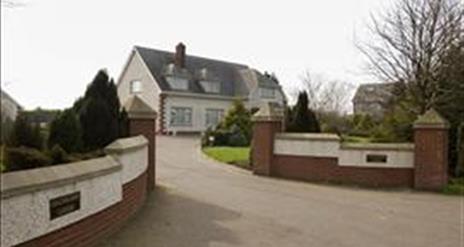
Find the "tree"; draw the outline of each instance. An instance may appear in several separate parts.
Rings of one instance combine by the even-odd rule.
[[[231,131],[237,129],[247,140],[251,140],[252,132],[251,113],[245,107],[242,101],[237,99],[233,102],[233,106],[227,113],[223,120],[220,124],[219,129]]]
[[[119,115],[119,137],[128,137],[130,133],[129,132],[129,117],[127,112],[124,107]]]
[[[464,6],[460,0],[404,0],[398,2],[392,10],[383,15],[376,15],[372,17],[371,29],[374,39],[358,46],[368,59],[371,72],[384,81],[397,83],[397,92],[407,109],[417,114],[422,114],[428,109],[435,106],[438,102],[451,100],[441,93],[442,87],[439,74],[446,61],[449,51],[458,45],[462,45],[463,36]]]
[[[314,76],[308,71],[306,71],[301,78],[303,88],[302,89],[306,91],[310,100],[309,107],[318,113],[335,113],[339,115],[342,115],[348,111],[347,105],[349,105],[350,100],[351,96],[349,92],[353,89],[352,85],[348,83],[336,80],[330,80],[321,75]]]
[[[87,88],[84,97],[77,100],[74,105],[74,109],[78,113],[80,122],[82,127],[82,138],[85,149],[91,150],[101,148],[102,148],[119,137],[120,130],[119,126],[120,122],[120,103],[117,94],[117,90],[113,80],[109,78],[108,73],[104,70],[100,70],[95,77],[92,82]]]
[[[19,114],[14,124],[11,138],[10,137],[11,142],[11,146],[15,147],[19,147],[24,146],[38,149],[42,149],[43,139],[40,132],[40,126],[36,125],[32,126],[27,120],[25,116],[21,114]]]
[[[451,171],[455,165],[457,157],[456,137],[457,126],[464,121],[464,70],[462,65],[464,61],[464,3],[459,0],[404,0],[397,3],[392,10],[378,17],[372,17],[372,23],[371,30],[375,39],[359,46],[368,59],[371,71],[381,79],[396,83],[394,104],[406,112],[415,116],[422,114],[430,108],[435,108],[451,122],[449,152]]]
[[[298,99],[297,103],[292,111],[293,115],[292,120],[288,127],[288,132],[320,132],[320,127],[316,115],[313,111],[308,108],[309,103],[308,98],[308,94],[304,91],[299,93]]]
[[[72,108],[65,110],[57,116],[50,126],[50,133],[48,141],[48,147],[52,148],[57,145],[58,145],[62,148],[68,152],[76,152],[81,150],[82,146],[82,129],[78,118],[76,114]]]

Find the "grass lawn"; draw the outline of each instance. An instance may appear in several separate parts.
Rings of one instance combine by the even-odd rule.
[[[446,194],[455,195],[460,195],[464,196],[464,178],[454,178],[456,179],[451,179],[451,180],[447,186],[445,188],[443,192]]]
[[[214,159],[223,163],[231,164],[236,165],[243,168],[250,169],[249,164],[250,147],[204,147],[203,152],[210,157]]]

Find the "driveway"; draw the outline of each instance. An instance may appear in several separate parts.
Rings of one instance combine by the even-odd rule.
[[[383,191],[314,184],[254,176],[248,171],[218,163],[207,158],[201,153],[198,139],[190,137],[169,137],[159,136],[157,142],[157,190],[150,194],[145,205],[140,212],[127,223],[119,232],[103,242],[101,246],[141,247],[148,246],[198,247],[209,246],[347,246],[359,247],[367,246],[450,247],[464,247],[463,215],[464,205],[464,198],[408,191]]]

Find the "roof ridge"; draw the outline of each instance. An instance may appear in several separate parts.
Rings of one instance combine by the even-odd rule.
[[[231,62],[223,60],[216,59],[210,58],[205,57],[201,56],[186,54],[186,57],[190,57],[192,58],[208,60],[214,62],[218,62],[226,64],[235,65],[246,68],[250,68],[251,67],[245,64],[235,62]],[[142,46],[134,45],[134,48],[137,49],[144,49],[153,51],[166,53],[175,55],[174,54],[174,52],[163,50],[147,47]]]

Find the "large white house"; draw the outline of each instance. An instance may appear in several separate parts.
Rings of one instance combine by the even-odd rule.
[[[204,58],[185,54],[185,44],[180,43],[176,47],[176,52],[170,52],[136,46],[132,50],[118,81],[118,93],[121,102],[126,102],[131,96],[136,95],[158,112],[157,130],[162,133],[191,132],[201,132],[217,124],[231,106],[234,99],[241,99],[249,109],[258,108],[265,103],[272,102],[285,106],[285,96],[280,85],[272,76],[260,72],[245,65]]]

